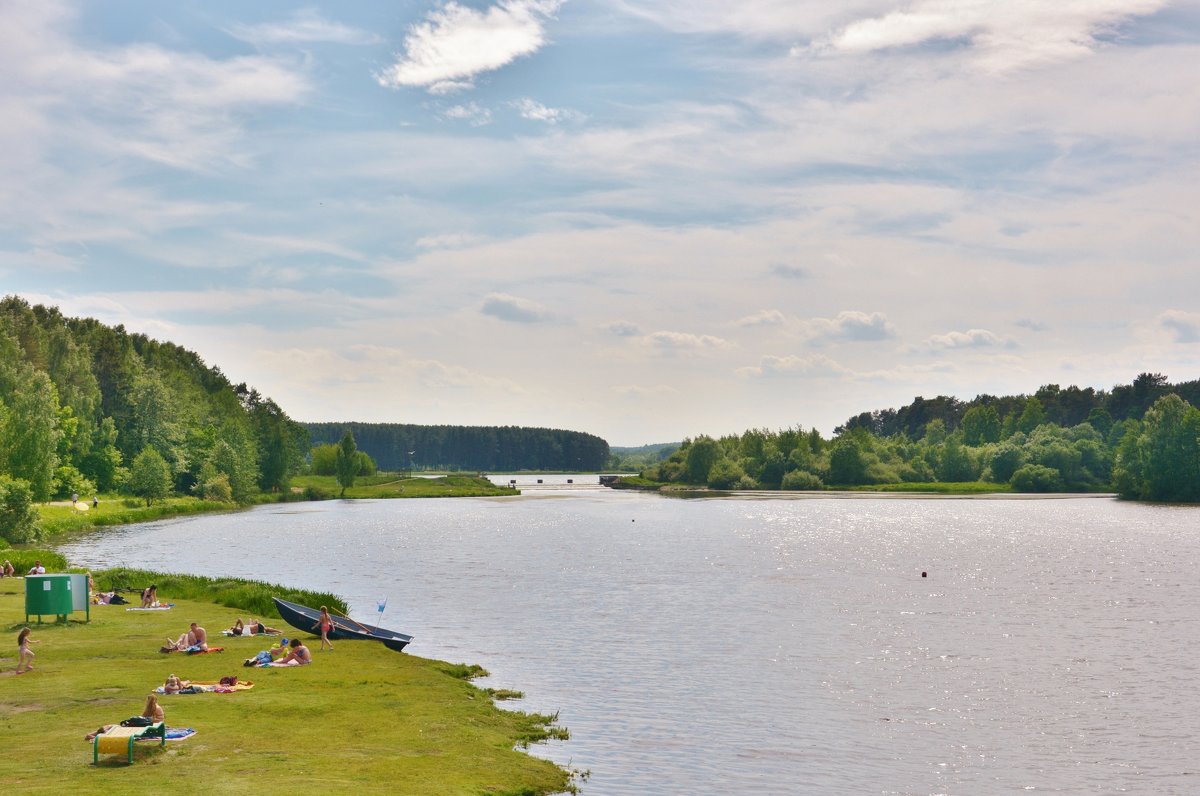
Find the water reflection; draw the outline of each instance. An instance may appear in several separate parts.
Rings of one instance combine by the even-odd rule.
[[[341,593],[361,619],[374,618],[377,599],[389,597],[383,624],[414,634],[413,654],[479,663],[494,673],[488,685],[527,692],[519,708],[560,713],[573,739],[535,752],[594,772],[585,793],[993,793],[1027,788],[1055,792],[1191,792],[1200,755],[1193,647],[1200,639],[1193,608],[1200,600],[1196,512],[1094,500],[680,500],[591,488],[534,490],[519,498],[418,501],[348,501],[275,507],[112,530],[68,546],[67,556],[88,566],[121,565],[254,577]]]

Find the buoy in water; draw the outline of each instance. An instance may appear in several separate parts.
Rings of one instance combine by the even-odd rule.
[[[921,574],[922,579],[927,577],[927,572],[923,571]]]

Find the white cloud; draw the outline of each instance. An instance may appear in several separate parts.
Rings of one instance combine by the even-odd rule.
[[[473,102],[451,106],[442,111],[442,117],[467,122],[473,126],[483,126],[491,123],[491,111]]]
[[[1132,17],[1150,14],[1167,6],[1170,0],[1061,0],[1054,2],[1039,0],[1007,0],[1003,3],[975,0],[920,0],[906,9],[855,21],[834,34],[828,42],[833,49],[848,53],[859,53],[924,44],[933,41],[967,41],[976,52],[980,64],[988,69],[998,71],[1039,63],[1065,60],[1088,54],[1099,46],[1098,38]]]
[[[786,318],[783,313],[778,310],[770,309],[765,309],[756,313],[743,317],[735,322],[736,326],[747,327],[774,326],[780,326],[786,324]]]
[[[702,352],[725,348],[729,347],[729,342],[721,338],[710,335],[698,335],[689,333],[672,331],[657,331],[643,337],[642,341],[646,346],[663,351],[682,352]]]
[[[1177,343],[1195,343],[1200,342],[1200,314],[1181,311],[1172,309],[1165,311],[1158,316],[1158,322],[1160,326],[1170,332]]]
[[[852,377],[855,373],[828,357],[819,354],[805,357],[792,355],[782,356],[768,355],[761,357],[758,365],[740,368],[736,371],[739,376],[755,378],[777,376],[842,377]]]
[[[563,0],[504,0],[484,10],[477,10],[452,1],[428,14],[425,21],[411,26],[404,42],[404,52],[393,65],[376,76],[379,83],[387,87],[436,87],[443,92],[448,85],[459,89],[469,87],[477,75],[502,68],[518,58],[532,54],[546,43],[545,21],[562,6]]]
[[[925,341],[926,346],[935,349],[999,348],[1016,348],[1016,342],[1008,337],[998,335],[986,329],[971,329],[965,332],[955,331],[932,336]]]
[[[273,44],[330,43],[353,45],[367,45],[379,43],[382,39],[376,34],[326,19],[313,9],[303,9],[294,13],[289,20],[282,22],[264,23],[256,25],[233,25],[226,31],[236,38],[256,45]]]
[[[885,340],[895,337],[895,330],[884,314],[879,312],[867,313],[856,311],[842,311],[835,319],[815,318],[805,322],[805,328],[814,342],[834,341],[857,342]]]
[[[506,294],[490,294],[485,300],[481,309],[482,313],[508,322],[524,324],[533,324],[550,322],[556,320],[557,316],[548,309],[536,302]]]
[[[580,119],[580,114],[570,110],[552,108],[537,102],[530,98],[524,97],[510,104],[517,109],[521,117],[533,121],[539,121],[553,125],[563,121]]]

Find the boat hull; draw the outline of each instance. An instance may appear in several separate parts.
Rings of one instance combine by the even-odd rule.
[[[383,628],[359,623],[331,613],[330,617],[335,627],[328,635],[331,640],[346,639],[369,640],[380,641],[391,650],[402,651],[412,640],[412,636]],[[277,598],[273,598],[282,619],[290,625],[300,631],[320,635],[317,629],[320,619],[320,611],[309,607]]]

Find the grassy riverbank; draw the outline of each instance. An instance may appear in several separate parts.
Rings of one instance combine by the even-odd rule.
[[[171,497],[146,507],[143,501],[124,495],[102,495],[95,507],[85,501],[86,508],[81,510],[64,501],[36,505],[43,542],[56,542],[92,528],[128,524],[194,514],[237,510],[244,507],[235,504],[203,500],[193,497]],[[346,499],[373,499],[508,496],[519,494],[517,490],[496,485],[485,478],[461,475],[449,475],[437,478],[401,478],[394,474],[357,477],[355,485],[346,491]],[[339,499],[341,490],[333,476],[304,475],[293,478],[291,491],[284,493],[258,493],[250,504],[314,500]]]
[[[77,612],[67,624],[32,624],[36,670],[15,676],[15,638],[24,618],[23,579],[0,579],[0,636],[5,638],[0,659],[0,723],[5,751],[0,757],[0,779],[11,793],[152,791],[167,788],[178,793],[240,793],[298,789],[315,793],[338,792],[428,794],[548,794],[569,788],[569,775],[557,766],[513,749],[566,731],[552,726],[552,718],[500,710],[486,692],[461,679],[474,669],[390,651],[375,642],[338,641],[333,651],[318,652],[319,642],[305,635],[316,660],[312,666],[290,669],[242,668],[242,659],[267,646],[257,638],[223,638],[219,631],[250,612],[171,594],[167,577],[155,574],[162,597],[177,604],[170,612],[127,612],[123,606],[92,606],[90,624]],[[172,673],[189,680],[215,680],[230,674],[257,684],[245,693],[161,697],[169,727],[194,727],[196,736],[162,747],[139,743],[132,768],[114,756],[93,767],[91,748],[82,735],[96,727],[139,713],[148,693]],[[208,629],[211,643],[225,646],[225,653],[194,656],[157,652],[165,637],[179,635],[194,619]],[[102,585],[126,578],[147,579],[148,572],[95,573]],[[247,592],[268,588],[261,584],[243,584]]]
[[[824,489],[810,491],[901,493],[922,493],[959,495],[1002,494],[1014,492],[1012,485],[975,481],[973,482],[944,482],[898,483],[846,486],[828,485]],[[710,490],[706,487],[655,481],[639,476],[621,476],[613,486],[614,488],[661,492],[665,493],[682,492],[697,494],[707,491],[729,494],[730,490]],[[785,496],[792,493],[786,490],[761,490]]]
[[[372,476],[360,476],[355,479],[355,484],[346,490],[345,497],[356,499],[372,499],[450,497],[511,496],[520,492],[506,486],[498,486],[485,478],[463,475],[450,475],[434,478],[403,478],[391,473],[382,473]],[[293,478],[292,485],[294,489],[300,489],[315,499],[337,498],[341,492],[334,476],[304,475]]]

